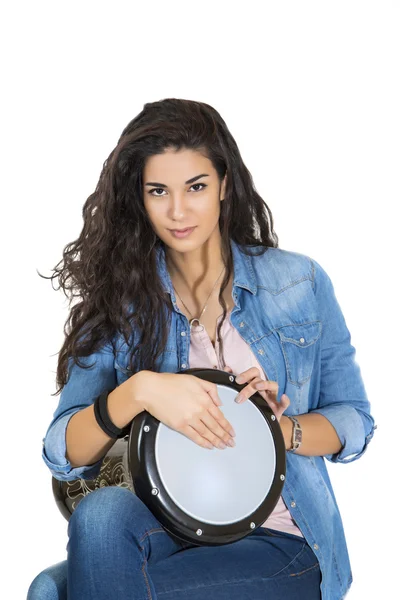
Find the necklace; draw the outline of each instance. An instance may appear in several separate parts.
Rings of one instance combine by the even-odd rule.
[[[191,316],[190,325],[191,330],[193,329],[194,325],[194,324],[197,320],[198,326],[202,327],[203,328],[199,331],[204,331],[204,327],[205,326],[200,323],[200,319],[206,309],[208,301],[211,295],[215,288],[215,287],[225,268],[225,266],[224,266],[219,276],[215,282],[213,287],[200,314],[201,315],[197,318],[193,318],[193,314],[191,312],[185,304],[177,291],[173,285],[174,290],[177,294],[182,303]]]

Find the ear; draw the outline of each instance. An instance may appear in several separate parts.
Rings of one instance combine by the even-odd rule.
[[[225,195],[226,183],[227,176],[226,173],[222,181],[220,193],[221,194],[220,201],[222,201],[225,199]]]

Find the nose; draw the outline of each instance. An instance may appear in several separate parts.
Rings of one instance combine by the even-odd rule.
[[[182,220],[184,216],[185,212],[185,201],[183,196],[176,194],[177,195],[171,196],[171,200],[170,205],[168,211],[168,216],[171,221],[176,220]]]

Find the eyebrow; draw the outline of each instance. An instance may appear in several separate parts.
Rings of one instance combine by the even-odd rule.
[[[203,177],[210,176],[207,174],[200,174],[186,181],[185,184],[190,184]],[[162,183],[154,182],[148,182],[144,185],[149,186],[154,186],[162,188],[167,188],[168,186]]]

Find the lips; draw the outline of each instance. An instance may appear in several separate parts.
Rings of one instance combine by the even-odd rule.
[[[193,232],[196,227],[195,225],[194,227],[186,228],[182,230],[170,230],[171,235],[175,238],[178,239],[182,239],[187,238],[192,235]]]
[[[171,231],[181,233],[183,233],[189,230],[189,229],[193,229],[193,227],[188,227],[184,229],[174,229],[169,231]]]

